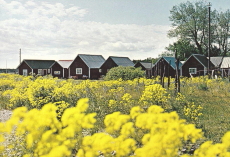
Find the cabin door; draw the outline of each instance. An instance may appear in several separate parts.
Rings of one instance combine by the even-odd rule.
[[[27,69],[23,69],[23,74],[24,76],[28,76],[28,70]]]
[[[47,70],[45,68],[43,71],[43,75],[47,75]]]

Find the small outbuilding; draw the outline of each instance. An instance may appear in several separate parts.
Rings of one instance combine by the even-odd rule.
[[[44,75],[51,74],[51,69],[50,71],[51,65],[53,65],[55,62],[55,60],[38,60],[24,59],[17,68],[18,70],[19,75],[29,76],[28,75],[30,74],[44,76]]]
[[[13,74],[17,74],[18,72],[18,70],[16,69],[10,69],[6,68],[4,69],[0,69],[0,73],[4,73]]]
[[[68,78],[69,76],[69,67],[73,61],[74,60],[58,60],[60,61],[56,61],[51,67],[51,72],[52,76],[60,78]]]
[[[230,74],[230,57],[226,57],[218,56],[220,57],[216,56],[218,57],[210,57],[211,62],[214,64],[216,70],[214,71],[213,69],[212,73],[212,77],[214,75],[218,75],[224,77],[228,77]]]
[[[176,74],[176,61],[175,57],[162,57],[154,64],[153,69],[153,75],[156,76],[166,77],[171,76],[169,77],[175,78]],[[179,74],[180,76],[180,69],[182,65],[182,64],[180,61],[178,65]]]
[[[215,68],[214,64],[210,61],[209,61],[207,57],[201,54],[192,54],[183,64],[181,67],[182,76],[188,77],[195,76],[202,76],[206,75],[208,71],[207,72],[208,68],[208,61],[210,65],[210,71]]]
[[[153,64],[148,62],[138,62],[133,66],[136,68],[141,67],[141,70],[144,70],[147,78],[151,78],[152,76],[152,72]]]
[[[79,54],[72,62],[69,67],[69,76],[70,78],[79,79],[99,79],[101,74],[100,72],[100,68],[101,66],[105,61],[105,60],[102,55],[95,55],[83,54]]]
[[[127,57],[122,57],[110,56],[102,65],[100,68],[101,72],[101,74],[105,76],[108,71],[112,68],[114,67],[123,66],[125,67],[130,66],[134,67],[134,63]]]

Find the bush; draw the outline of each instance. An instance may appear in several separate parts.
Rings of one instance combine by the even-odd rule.
[[[109,71],[106,75],[104,79],[107,80],[115,80],[119,79],[126,80],[134,80],[132,79],[138,78],[145,77],[145,73],[141,68],[129,67],[117,66],[119,67],[115,67],[109,70]]]

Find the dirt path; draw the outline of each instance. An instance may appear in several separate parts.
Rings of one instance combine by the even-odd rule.
[[[0,122],[4,122],[8,120],[11,116],[12,115],[12,111],[8,110],[0,110]]]

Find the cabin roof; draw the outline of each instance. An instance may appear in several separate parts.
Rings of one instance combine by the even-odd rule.
[[[122,57],[110,56],[110,57],[115,63],[116,64],[119,66],[134,66],[134,63],[127,57]]]

